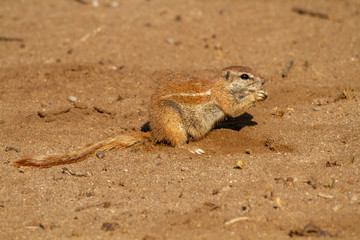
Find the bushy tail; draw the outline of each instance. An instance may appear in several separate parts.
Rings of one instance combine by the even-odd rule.
[[[54,166],[74,163],[79,162],[84,160],[88,157],[102,150],[107,150],[115,148],[126,148],[138,143],[142,143],[147,141],[150,137],[150,133],[135,133],[133,134],[126,134],[122,135],[109,139],[101,141],[91,145],[87,146],[82,149],[78,151],[62,155],[58,155],[42,156],[26,158],[18,160],[12,163],[15,166],[23,166],[43,168],[48,168]]]

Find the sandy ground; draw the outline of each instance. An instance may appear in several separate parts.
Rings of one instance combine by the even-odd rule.
[[[277,239],[360,239],[360,2],[356,0],[300,1],[273,0],[245,1],[230,0],[220,1],[190,0],[186,1],[146,0],[121,1],[98,0],[96,6],[89,0],[40,1],[1,0],[0,12],[0,239]],[[186,72],[209,78],[223,68],[232,65],[245,65],[256,69],[267,81],[264,87],[269,93],[269,98],[253,107],[244,115],[221,124],[201,141],[189,143],[206,151],[204,155],[196,155],[163,144],[151,148],[142,146],[106,152],[102,160],[94,156],[80,163],[43,169],[17,168],[10,164],[21,157],[73,151],[87,144],[128,132],[140,131],[140,127],[148,121],[147,104],[153,91],[170,72]],[[283,70],[289,61],[294,61],[286,77],[282,77]],[[294,7],[312,11],[304,14],[294,11]],[[69,101],[68,96],[76,96],[76,104]]]

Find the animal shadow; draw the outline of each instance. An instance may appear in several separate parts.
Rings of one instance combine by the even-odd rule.
[[[215,129],[229,129],[237,131],[241,130],[243,127],[248,126],[253,126],[257,125],[257,122],[252,121],[253,117],[253,116],[247,113],[247,112],[235,118],[233,118],[229,117],[222,121],[217,123],[214,128]],[[141,126],[141,131],[143,132],[147,132],[151,131],[150,127],[149,122],[147,122]]]
[[[237,131],[241,130],[243,127],[248,126],[253,126],[257,125],[257,122],[253,121],[252,122],[253,116],[246,112],[245,113],[237,117],[233,118],[229,117],[222,121],[217,123],[214,128],[215,129],[229,129]]]

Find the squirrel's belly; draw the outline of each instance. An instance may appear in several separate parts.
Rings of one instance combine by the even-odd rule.
[[[225,113],[220,109],[220,107],[215,104],[208,104],[204,105],[200,105],[195,107],[193,106],[183,106],[182,110],[182,114],[184,122],[185,127],[188,133],[191,137],[195,139],[199,139],[205,136],[214,126],[217,122],[221,120],[225,117]]]

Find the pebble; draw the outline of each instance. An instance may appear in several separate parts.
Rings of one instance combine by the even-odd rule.
[[[360,203],[359,198],[360,194],[355,194],[350,197],[350,202],[353,203]]]
[[[246,154],[250,154],[251,155],[252,154],[252,150],[250,149],[246,149],[245,152]]]
[[[237,160],[235,163],[235,164],[234,168],[238,169],[242,169],[244,164],[243,161],[244,160]]]
[[[68,98],[67,99],[72,102],[76,102],[79,100],[74,96],[70,96],[72,95],[68,96]]]
[[[92,2],[92,6],[95,7],[99,7],[99,3],[98,0],[93,0]]]
[[[287,177],[286,180],[286,182],[293,182],[294,180],[294,178],[292,177]]]
[[[120,226],[117,222],[104,222],[101,228],[101,230],[108,231],[113,231],[121,227]]]
[[[12,146],[6,146],[5,148],[5,152],[13,151],[17,152],[21,152],[20,151],[19,149]]]
[[[53,100],[49,100],[45,102],[43,102],[40,104],[42,108],[43,107],[47,107],[52,105],[56,102]]]
[[[181,15],[177,15],[175,18],[176,21],[181,21],[182,19]]]
[[[333,211],[336,212],[342,208],[342,205],[338,204],[340,205],[337,205],[333,207],[332,208]]]
[[[105,157],[105,152],[103,151],[99,151],[96,153],[96,157],[100,159],[101,159]]]
[[[182,166],[181,171],[189,171],[189,168],[187,167],[183,167]]]
[[[212,191],[212,195],[216,195],[220,192],[216,189],[215,189]]]
[[[221,190],[222,192],[226,192],[232,189],[231,188],[230,186],[225,186],[227,187],[223,187]]]
[[[170,44],[174,44],[175,43],[174,39],[170,38],[168,38],[167,37],[166,42]]]
[[[312,109],[315,111],[320,111],[321,109],[321,107],[317,106]]]
[[[115,1],[111,2],[111,7],[115,7],[114,8],[119,6],[119,3]]]

